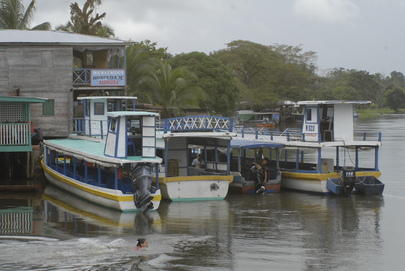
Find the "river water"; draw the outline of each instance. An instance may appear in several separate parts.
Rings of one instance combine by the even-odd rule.
[[[51,187],[47,187],[44,194],[0,194],[0,214],[2,218],[0,228],[0,270],[302,270],[403,270],[405,263],[405,211],[405,115],[392,115],[373,120],[356,122],[356,130],[374,132],[383,131],[383,144],[380,157],[380,167],[383,173],[381,180],[386,184],[384,195],[380,197],[367,197],[356,195],[349,197],[335,197],[293,192],[286,192],[256,196],[233,195],[222,201],[183,203],[162,202],[158,211],[145,214],[124,214],[99,207],[79,200]],[[149,248],[142,250],[135,250],[136,239],[145,236],[149,242]]]

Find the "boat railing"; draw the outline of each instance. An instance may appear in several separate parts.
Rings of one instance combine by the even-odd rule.
[[[365,141],[377,141],[381,142],[382,140],[382,133],[380,132],[371,132],[359,131],[355,131],[354,136],[354,137],[356,140]]]
[[[238,126],[240,127],[235,127],[234,131],[243,138],[247,138],[272,141],[278,139],[276,140],[291,141],[305,141],[305,134],[302,133],[300,129],[292,128],[288,128],[282,131],[271,130],[267,128],[245,127]]]
[[[0,145],[5,145],[26,146],[31,145],[31,122],[22,122],[20,123],[0,123]]]
[[[72,132],[77,134],[80,135],[84,135],[88,136],[101,138],[103,139],[107,134],[107,120],[87,120],[83,118],[74,118],[73,121],[73,127]]]
[[[225,117],[218,116],[200,115],[195,116],[187,116],[171,118],[166,119],[162,120],[164,124],[163,129],[164,127],[164,132],[176,132],[199,131],[233,131],[233,120],[229,118]]]

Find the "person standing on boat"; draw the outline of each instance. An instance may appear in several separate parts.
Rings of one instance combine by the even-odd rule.
[[[268,160],[267,158],[263,158],[260,162],[261,163],[256,163],[254,162],[252,167],[251,168],[252,174],[253,172],[254,179],[256,183],[256,192],[257,194],[262,193],[266,190],[265,185],[266,182],[268,178]]]
[[[205,167],[204,166],[204,162],[201,157],[201,154],[198,154],[196,158],[192,161],[192,167],[201,168]]]

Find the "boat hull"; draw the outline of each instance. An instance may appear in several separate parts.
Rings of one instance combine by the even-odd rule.
[[[385,185],[375,177],[367,177],[358,182],[356,182],[355,185],[356,193],[367,195],[380,195],[383,193]]]
[[[160,184],[163,198],[173,201],[191,201],[214,200],[222,200],[226,197],[229,188],[229,184],[232,180],[232,176],[203,175],[199,175],[197,176],[164,177],[160,178]]]
[[[41,165],[43,169],[46,179],[52,184],[62,189],[88,201],[109,208],[126,212],[130,212],[139,210],[135,207],[133,194],[124,194],[119,190],[104,188],[84,183],[64,175],[54,170],[41,161]],[[155,211],[159,206],[161,198],[160,190],[158,189],[153,195],[152,204]]]
[[[340,178],[340,174],[336,172],[326,173],[311,173],[297,172],[285,170],[282,170],[282,178],[281,185],[282,189],[289,189],[308,192],[317,193],[328,194],[330,192],[327,186],[327,180],[334,178]],[[370,176],[377,177],[381,176],[381,171],[356,171],[356,176],[360,177],[361,176],[366,177]]]
[[[247,181],[242,179],[241,176],[234,176],[233,182],[230,185],[230,193],[239,194],[256,194],[257,189],[256,184],[254,181]],[[281,186],[281,174],[279,174],[276,179],[270,181],[265,184],[265,189],[264,193],[275,193],[280,192]]]

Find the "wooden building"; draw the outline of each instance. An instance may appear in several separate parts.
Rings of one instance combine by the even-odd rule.
[[[64,32],[50,31],[0,30],[0,96],[44,97],[48,100],[43,104],[32,104],[31,109],[32,123],[33,127],[41,129],[44,137],[66,137],[72,131],[73,117],[73,107],[76,97],[80,95],[100,95],[106,92],[113,93],[123,93],[126,87],[126,76],[125,41]]]

